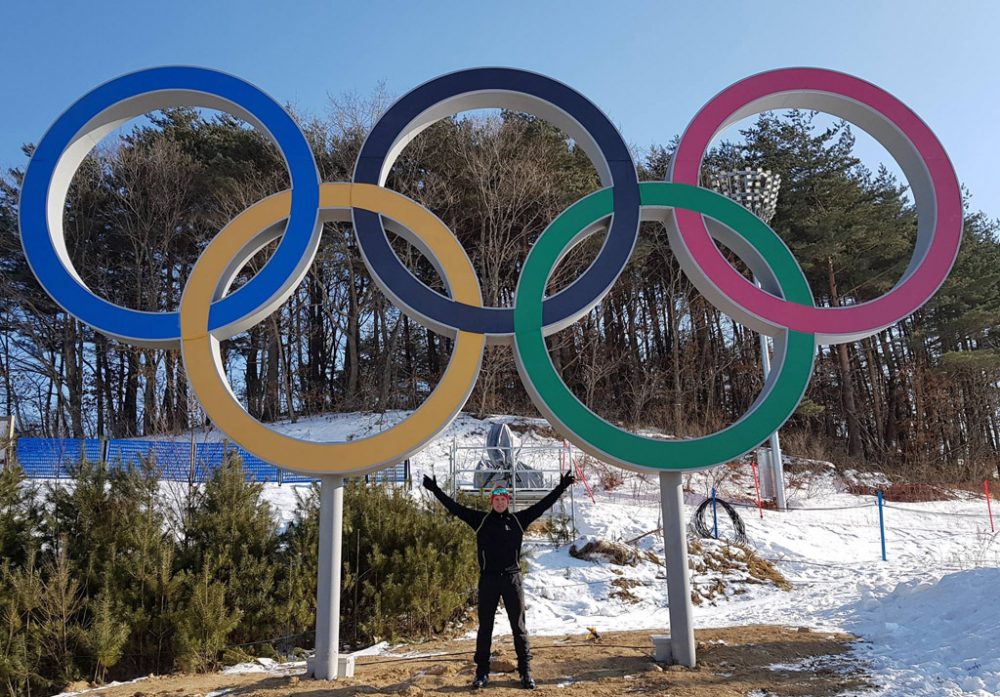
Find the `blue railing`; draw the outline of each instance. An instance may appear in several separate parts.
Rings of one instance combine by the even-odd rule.
[[[111,468],[139,467],[144,463],[150,463],[155,467],[161,479],[173,481],[203,482],[211,478],[213,472],[219,469],[227,456],[238,455],[241,459],[247,479],[255,482],[304,483],[316,481],[316,477],[286,472],[252,454],[235,444],[227,442],[209,442],[195,443],[174,441],[31,438],[23,437],[15,440],[16,459],[28,478],[61,479],[70,478],[74,467],[84,460],[91,462],[105,462]],[[404,483],[409,481],[409,460],[365,476],[366,482],[381,483]]]

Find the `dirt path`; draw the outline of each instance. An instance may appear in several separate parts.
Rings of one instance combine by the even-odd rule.
[[[632,694],[669,695],[673,697],[744,697],[750,694],[795,697],[832,697],[850,689],[863,689],[867,684],[864,667],[850,652],[851,637],[776,626],[752,626],[698,631],[699,665],[694,669],[659,666],[653,662],[650,635],[657,631],[612,632],[595,640],[583,636],[533,637],[534,673],[538,686],[535,695],[606,697]],[[226,689],[225,697],[352,697],[356,695],[445,695],[470,692],[472,641],[437,641],[408,646],[402,653],[459,653],[435,657],[405,658],[390,655],[358,658],[355,677],[334,682],[316,681],[295,676],[283,677],[252,675],[181,675],[160,677],[90,693],[96,697],[174,697],[187,694],[203,696]],[[490,685],[482,694],[501,697],[526,694],[517,685],[509,636],[494,643],[501,650]]]

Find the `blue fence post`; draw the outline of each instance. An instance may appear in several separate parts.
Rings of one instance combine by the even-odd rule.
[[[879,490],[877,493],[877,497],[879,513],[879,518],[881,541],[882,560],[887,561],[886,552],[886,545],[884,521],[883,506],[883,493]]]
[[[714,486],[712,489],[712,502],[713,524],[713,534],[715,539],[718,539],[717,509],[716,500],[716,490]]]

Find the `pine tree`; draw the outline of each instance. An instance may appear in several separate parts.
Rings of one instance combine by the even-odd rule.
[[[178,666],[185,671],[202,671],[214,669],[217,665],[220,652],[224,649],[231,632],[239,625],[242,614],[240,610],[231,610],[227,607],[226,590],[223,584],[212,579],[214,570],[211,560],[207,560],[198,575],[189,577],[189,588],[190,596],[186,606],[178,615],[176,639],[176,650]]]
[[[25,620],[16,586],[18,580],[13,576],[24,572],[13,572],[8,561],[4,561],[0,571],[0,681],[7,695],[18,695],[29,690],[29,681],[28,640]]]
[[[238,611],[242,619],[232,635],[234,643],[246,643],[261,636],[277,636],[278,626],[273,599],[276,571],[275,560],[278,549],[278,526],[269,504],[262,496],[263,487],[260,483],[248,482],[240,458],[229,458],[205,485],[198,504],[188,519],[185,537],[188,547],[181,562],[188,569],[200,569],[211,558],[213,576],[225,589],[227,607]]]
[[[120,619],[123,614],[120,606],[113,602],[111,589],[107,585],[91,603],[90,612],[92,618],[91,623],[86,632],[85,642],[95,660],[94,681],[104,682],[108,669],[113,667],[119,662],[130,633],[129,624]]]
[[[451,622],[461,617],[469,607],[478,574],[475,559],[475,539],[460,521],[437,510],[432,512],[418,505],[401,489],[352,482],[345,491],[344,540],[355,542],[345,544],[342,607],[344,636],[363,644],[382,638],[427,635],[442,631]]]
[[[39,512],[35,503],[36,487],[26,480],[20,467],[16,463],[0,468],[0,558],[16,566],[22,566],[34,549],[36,544],[32,534],[39,524]]]
[[[278,578],[276,588],[278,599],[276,606],[277,618],[284,636],[309,642],[308,632],[315,627],[318,560],[317,554],[319,538],[319,489],[314,484],[304,496],[296,491],[296,507],[293,517],[282,534],[278,564]],[[348,543],[345,537],[345,557],[349,556]],[[350,563],[344,562],[345,574],[349,573]],[[347,581],[342,580],[342,586],[347,587]]]
[[[80,652],[80,647],[84,642],[80,621],[84,603],[83,587],[75,579],[64,540],[42,573],[44,578],[38,612],[42,642],[39,648],[46,674],[51,675],[57,684],[65,684],[80,679],[82,675],[75,658]]]
[[[115,526],[115,557],[109,581],[116,605],[130,627],[128,651],[133,669],[144,673],[165,671],[173,664],[170,643],[173,626],[172,612],[176,610],[181,582],[175,567],[177,540],[169,525],[160,492],[160,483],[154,462],[144,462],[140,467],[116,471],[111,481],[110,492],[114,514],[108,524]]]

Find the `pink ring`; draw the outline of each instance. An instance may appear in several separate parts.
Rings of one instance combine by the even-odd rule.
[[[816,334],[820,343],[838,343],[867,337],[907,316],[929,299],[945,280],[956,258],[962,235],[963,215],[960,189],[953,167],[937,138],[912,110],[888,93],[867,82],[842,73],[814,68],[789,68],[757,74],[728,87],[704,106],[691,122],[682,137],[668,177],[671,181],[698,186],[702,159],[713,139],[728,126],[747,116],[771,109],[801,107],[838,115],[867,131],[890,152],[902,169],[913,192],[918,214],[917,246],[908,268],[893,290],[870,302],[838,308],[815,308],[788,302],[756,287],[729,264],[714,243],[700,213],[684,210],[673,211],[679,235],[671,237],[678,259],[698,289],[735,318],[754,326],[780,327]]]

